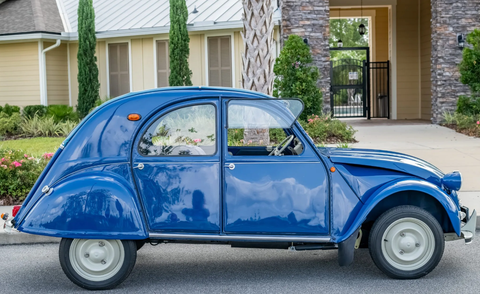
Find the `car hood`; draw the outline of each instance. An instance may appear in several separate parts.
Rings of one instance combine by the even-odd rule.
[[[318,149],[334,163],[347,164],[362,166],[365,166],[384,169],[391,170],[407,174],[421,178],[438,186],[441,186],[441,181],[445,174],[439,169],[433,165],[421,159],[408,155],[400,153],[387,151],[366,149],[321,148]]]

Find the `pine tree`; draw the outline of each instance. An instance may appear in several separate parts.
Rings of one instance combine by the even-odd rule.
[[[189,53],[189,41],[190,41],[187,29],[188,12],[185,0],[170,0],[170,20],[169,43],[169,53],[170,65],[169,86],[192,86],[191,77],[192,73],[189,67],[188,61]]]
[[[78,98],[78,105],[77,107],[80,118],[86,116],[90,110],[95,106],[95,102],[99,99],[99,89],[100,85],[98,79],[98,70],[96,62],[97,60],[95,54],[96,47],[95,24],[95,15],[92,0],[80,0],[78,8],[78,35],[79,45],[77,57],[78,63],[78,77],[77,75],[79,89]]]

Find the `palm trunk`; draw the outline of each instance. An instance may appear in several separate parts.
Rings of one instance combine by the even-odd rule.
[[[242,0],[244,12],[243,19],[244,28],[241,34],[244,42],[244,51],[242,57],[243,68],[242,75],[242,87],[245,89],[260,92],[271,95],[273,91],[273,81],[274,77],[273,72],[273,31],[274,27],[273,18],[273,8],[271,4],[271,0]],[[251,141],[253,144],[268,145],[270,141],[268,129],[250,129],[246,128],[244,132],[244,141],[247,142]],[[249,113],[248,116],[257,116],[260,114],[254,113]],[[248,117],[244,117],[246,121],[249,121]]]

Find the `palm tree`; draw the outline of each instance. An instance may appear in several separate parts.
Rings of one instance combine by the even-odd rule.
[[[271,95],[273,91],[273,81],[274,77],[273,72],[273,31],[274,27],[273,18],[273,9],[271,0],[242,0],[243,8],[243,19],[244,29],[241,33],[244,44],[244,51],[242,57],[243,70],[242,73],[242,87],[249,90],[256,91]],[[268,129],[245,129],[244,136],[244,142],[250,141],[258,143],[269,144],[269,134]],[[248,115],[254,116],[259,114],[249,113]]]

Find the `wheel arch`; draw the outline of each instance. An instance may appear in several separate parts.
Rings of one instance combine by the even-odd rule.
[[[417,206],[426,210],[432,214],[437,220],[441,226],[444,232],[455,232],[459,237],[460,233],[460,219],[458,213],[458,209],[452,198],[438,187],[426,181],[414,178],[391,182],[385,184],[369,197],[355,219],[350,228],[337,242],[340,242],[346,239],[358,229],[362,225],[370,225],[383,213],[391,208],[402,205],[410,205]]]

